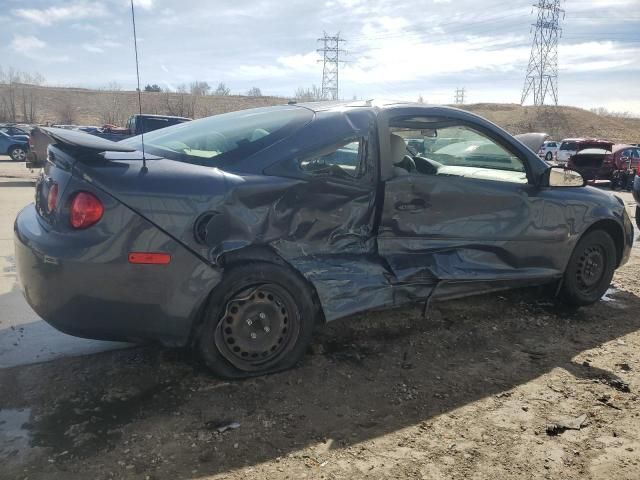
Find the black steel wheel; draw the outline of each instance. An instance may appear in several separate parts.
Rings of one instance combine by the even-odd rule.
[[[302,358],[311,339],[314,324],[318,316],[318,308],[313,299],[313,291],[300,275],[285,266],[261,262],[256,262],[229,268],[221,283],[213,292],[197,339],[201,356],[209,368],[217,375],[224,378],[242,378],[276,372],[292,367]]]
[[[606,254],[602,245],[594,244],[584,249],[580,256],[576,273],[576,282],[581,292],[589,294],[595,288],[597,288],[605,272],[606,260]]]
[[[591,304],[599,300],[606,292],[610,285],[616,265],[616,248],[611,236],[603,230],[595,230],[588,233],[578,242],[570,259],[563,279],[562,296],[570,303],[578,306]]]
[[[299,324],[297,320],[300,316],[297,305],[289,293],[277,284],[267,283],[243,290],[234,295],[227,303],[222,319],[218,324],[215,337],[216,346],[225,359],[238,368],[246,371],[264,369],[272,366],[291,349],[299,334]]]

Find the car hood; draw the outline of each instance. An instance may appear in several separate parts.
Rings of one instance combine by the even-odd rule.
[[[544,142],[549,136],[547,133],[527,133],[523,134],[515,135],[514,138],[515,138],[530,149],[535,153],[539,151]]]

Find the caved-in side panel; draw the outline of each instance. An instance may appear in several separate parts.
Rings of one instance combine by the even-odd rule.
[[[530,185],[493,181],[486,181],[449,176],[416,175],[397,177],[386,183],[385,201],[378,241],[380,253],[388,261],[399,280],[406,282],[448,280],[497,280],[501,278],[553,276],[559,274],[557,262],[548,250],[555,242],[552,234],[544,226],[544,201],[536,196],[536,189]]]

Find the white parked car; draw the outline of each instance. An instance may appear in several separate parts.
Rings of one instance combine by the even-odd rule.
[[[560,145],[556,155],[556,160],[558,164],[562,165],[566,165],[571,156],[575,155],[578,150],[578,143],[584,140],[583,138],[570,138],[566,139],[563,139]]]
[[[558,149],[560,145],[560,142],[552,141],[545,141],[540,148],[538,152],[538,156],[549,162],[553,161],[556,157]]]

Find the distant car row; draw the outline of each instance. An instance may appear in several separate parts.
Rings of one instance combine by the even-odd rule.
[[[24,161],[26,160],[29,147],[28,138],[29,140],[29,131],[14,125],[0,125],[0,155],[9,155],[13,161]]]
[[[146,115],[132,115],[127,122],[127,126],[123,128],[112,125],[103,125],[102,127],[92,126],[68,125],[55,125],[55,127],[67,130],[80,131],[113,141],[120,141],[138,135],[192,120],[184,117],[153,115],[144,114]],[[39,127],[34,127],[29,134],[29,149],[27,159],[27,168],[39,168],[45,165],[47,147],[52,140],[42,132]]]
[[[630,188],[633,176],[640,166],[640,144],[616,144],[610,141],[585,138],[569,138],[561,141],[545,141],[538,151],[538,156],[548,162],[578,170],[588,181],[603,180],[609,180],[615,188]]]

